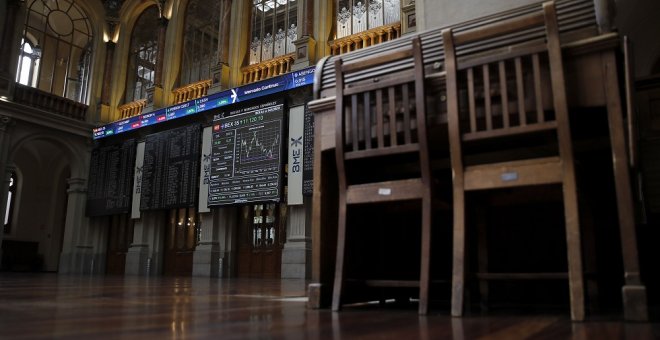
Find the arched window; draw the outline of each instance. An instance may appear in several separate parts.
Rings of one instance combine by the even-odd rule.
[[[131,38],[131,46],[129,54],[129,60],[126,93],[126,102],[130,102],[147,98],[147,89],[154,85],[156,66],[158,51],[158,35],[156,26],[158,22],[159,14],[157,6],[151,6],[142,13],[136,22]]]
[[[11,234],[11,225],[14,206],[15,202],[17,183],[18,180],[15,172],[12,172],[10,176],[8,192],[6,204],[5,218],[4,219],[3,230],[4,234]]]
[[[202,80],[211,79],[211,69],[217,61],[218,41],[219,28],[220,22],[218,18],[220,11],[221,0],[191,0],[187,7],[185,23],[184,44],[182,65],[180,82],[182,85],[194,83]]]
[[[336,38],[340,38],[385,25],[400,22],[400,0],[339,0],[337,8],[337,31]]]
[[[17,82],[51,93],[87,104],[87,89],[91,65],[91,51],[92,31],[88,17],[80,7],[72,0],[28,0],[26,5],[28,10],[23,32],[23,42],[21,48],[21,54],[17,68]]]
[[[36,87],[37,83],[37,76],[39,68],[39,60],[41,56],[41,48],[29,41],[22,40],[21,47],[21,53],[19,59],[16,81],[21,84],[33,87]]]
[[[251,35],[249,63],[254,64],[287,54],[295,52],[295,46],[293,43],[297,38],[297,0],[253,0],[251,20]]]

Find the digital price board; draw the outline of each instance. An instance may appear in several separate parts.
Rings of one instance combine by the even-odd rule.
[[[262,81],[227,90],[204,97],[147,113],[118,121],[93,129],[93,138],[98,139],[138,129],[144,127],[199,113],[243,101],[257,98],[272,94],[313,84],[315,68],[314,66],[275,77]]]
[[[200,146],[200,126],[196,124],[149,135],[146,137],[143,166],[141,172],[142,176],[141,187],[140,210],[148,210],[190,207],[195,206],[197,195],[197,182]]]
[[[283,100],[279,99],[241,109],[230,113],[225,117],[218,116],[214,119],[212,133],[212,147],[208,205],[224,205],[250,202],[279,201],[281,192],[282,142],[284,105]]]
[[[135,156],[136,144],[134,139],[130,139],[120,143],[105,145],[98,145],[92,150],[89,175],[86,210],[86,216],[102,216],[115,214],[126,213],[130,210],[131,197],[133,182],[133,170],[135,162]]]

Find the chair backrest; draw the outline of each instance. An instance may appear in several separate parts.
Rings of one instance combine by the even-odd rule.
[[[568,128],[568,113],[560,43],[554,2],[546,2],[538,12],[470,31],[454,33],[451,28],[443,31],[447,86],[449,133],[452,144],[475,140],[530,133],[547,130],[558,130],[559,139],[570,139]],[[502,47],[484,50],[484,45],[492,44],[498,46],[497,42],[528,31],[545,29],[545,38]],[[470,46],[478,46],[478,53],[471,52]],[[460,44],[464,46],[457,55],[457,48]]]
[[[426,130],[426,109],[424,91],[424,76],[420,38],[415,38],[407,48],[377,54],[367,58],[344,64],[340,58],[335,61],[335,71],[337,76],[336,113],[336,158],[340,183],[345,174],[344,162],[369,158],[385,158],[407,153],[419,153],[420,166],[423,178],[430,176]],[[384,68],[391,68],[391,72],[383,76],[370,76],[370,71]],[[397,67],[402,61],[413,59],[413,67]]]

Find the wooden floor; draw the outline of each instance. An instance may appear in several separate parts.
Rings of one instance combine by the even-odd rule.
[[[52,274],[21,274],[0,272],[0,339],[42,338],[123,339],[205,338],[222,339],[464,339],[482,338],[503,339],[531,338],[540,339],[660,339],[660,323],[623,323],[617,318],[594,320],[582,323],[570,323],[567,313],[533,316],[510,313],[506,315],[470,316],[461,319],[448,317],[448,311],[434,310],[426,317],[418,317],[415,305],[408,309],[371,306],[345,308],[342,312],[334,313],[328,310],[311,310],[306,308],[305,282],[297,280],[254,280],[240,279],[107,277],[71,276]]]

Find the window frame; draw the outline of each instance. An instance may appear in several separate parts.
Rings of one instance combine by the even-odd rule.
[[[300,24],[300,19],[298,15],[299,2],[305,0],[253,0],[251,5],[250,24],[250,39],[248,47],[248,65],[254,65],[283,56],[291,54],[295,54],[295,46],[293,42],[299,39],[297,31]],[[282,22],[286,23],[283,29],[277,25]],[[272,48],[265,49],[263,45],[272,45]],[[271,9],[265,10],[267,4]],[[280,7],[284,7],[282,10],[278,11]]]

